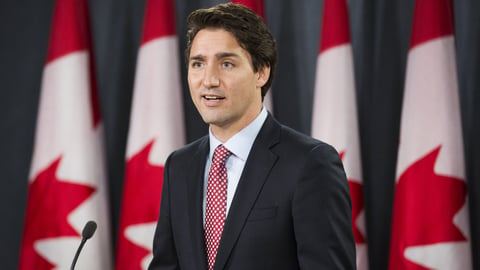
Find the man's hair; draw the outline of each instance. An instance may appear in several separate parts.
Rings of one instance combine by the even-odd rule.
[[[261,90],[262,100],[272,83],[277,59],[277,51],[275,41],[272,34],[268,29],[262,18],[250,9],[240,4],[224,3],[212,7],[207,9],[201,9],[194,11],[188,16],[187,23],[187,45],[185,53],[187,66],[188,65],[192,43],[196,35],[200,30],[208,28],[213,29],[224,29],[233,35],[242,48],[246,50],[250,55],[252,60],[253,69],[256,73],[262,67],[270,67],[270,75],[267,81]]]

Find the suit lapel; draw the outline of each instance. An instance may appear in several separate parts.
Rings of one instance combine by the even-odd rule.
[[[280,133],[280,125],[269,115],[266,120],[256,139],[252,147],[234,196],[223,231],[215,263],[215,269],[224,269],[225,265],[232,250],[242,230],[250,212],[254,205],[271,169],[274,165],[277,159],[277,155],[271,152],[270,148],[279,141]]]
[[[203,203],[204,173],[206,160],[209,149],[209,144],[208,135],[199,143],[198,151],[193,154],[190,164],[187,165],[185,169],[190,171],[189,177],[186,178],[190,181],[188,184],[188,197],[187,199],[189,203],[188,210],[189,208],[189,216],[192,217],[192,221],[187,225],[191,233],[192,242],[187,244],[192,246],[194,255],[198,266],[196,269],[207,269],[207,264],[204,238],[203,217]]]

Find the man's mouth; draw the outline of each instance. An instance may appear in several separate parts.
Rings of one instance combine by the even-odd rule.
[[[208,95],[204,95],[206,96],[202,96],[207,100],[220,100],[224,99],[224,97],[216,96]]]

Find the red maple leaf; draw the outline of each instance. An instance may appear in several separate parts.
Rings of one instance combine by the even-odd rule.
[[[453,217],[461,208],[464,204],[466,199],[466,183],[461,179],[435,174],[434,168],[441,146],[435,149],[414,163],[401,175],[395,188],[395,194],[390,255],[390,270],[402,269],[415,270],[422,270],[426,268],[407,260],[404,256],[405,249],[411,246],[426,245],[444,242],[461,241],[466,240],[462,233],[453,223]]]
[[[158,218],[160,207],[161,192],[163,181],[163,166],[154,166],[148,160],[151,149],[153,145],[153,140],[140,151],[129,159],[126,165],[126,177],[123,197],[122,216],[120,224],[120,233],[117,254],[117,259],[116,266],[118,270],[123,269],[141,269],[141,260],[151,251],[135,244],[125,237],[125,229],[130,226],[137,224],[155,222]]]
[[[66,236],[81,236],[67,221],[67,216],[94,192],[95,188],[88,186],[63,181],[57,178],[56,174],[58,166],[62,158],[60,157],[49,166],[39,173],[29,187],[24,233],[22,243],[22,247],[20,265],[20,269],[51,269],[56,267],[35,251],[34,247],[35,241],[51,238]]]
[[[359,215],[364,208],[363,189],[363,184],[351,178],[347,178],[350,189],[350,194],[352,202],[352,227],[355,240],[357,244],[365,243],[366,241],[364,236],[356,225],[356,221]],[[345,151],[342,151],[340,154],[342,161],[345,154]]]

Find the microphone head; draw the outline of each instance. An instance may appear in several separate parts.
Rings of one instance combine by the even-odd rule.
[[[96,222],[92,221],[88,221],[85,226],[82,232],[82,238],[87,239],[91,238],[93,235],[97,227],[97,226]]]

